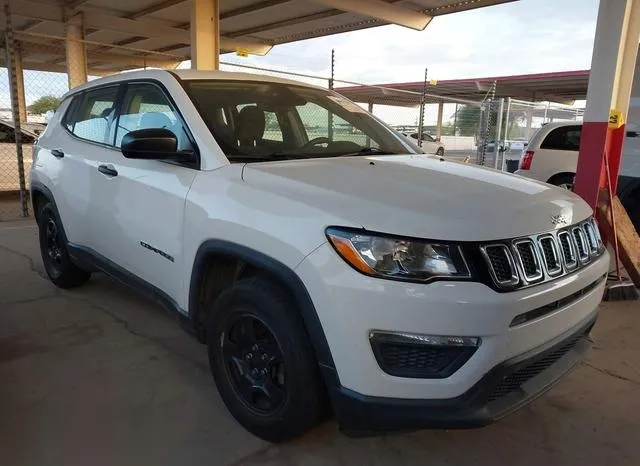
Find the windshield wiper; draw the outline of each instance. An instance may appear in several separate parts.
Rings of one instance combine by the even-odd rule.
[[[341,154],[337,155],[341,157],[346,156],[371,155],[397,155],[396,153],[382,150],[382,149],[371,147],[365,147],[358,151]]]

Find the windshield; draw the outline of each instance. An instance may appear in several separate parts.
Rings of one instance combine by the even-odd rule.
[[[206,81],[186,81],[186,87],[196,107],[218,143],[231,162],[248,162],[357,155],[413,153],[415,149],[402,141],[395,132],[378,121],[358,105],[331,91],[279,83],[210,80]]]

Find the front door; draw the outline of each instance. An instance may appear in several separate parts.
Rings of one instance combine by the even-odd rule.
[[[183,259],[183,218],[186,196],[198,171],[197,165],[153,160],[127,159],[118,151],[115,157],[101,162],[107,168],[103,174],[103,196],[111,212],[93,226],[93,234],[97,242],[104,245],[104,256],[165,293],[177,302],[183,293],[182,263]],[[178,139],[178,150],[194,150],[194,144],[181,117],[162,88],[151,82],[127,84],[120,110],[113,127],[114,147],[119,150],[123,136],[130,131],[149,128],[165,128],[174,132]]]

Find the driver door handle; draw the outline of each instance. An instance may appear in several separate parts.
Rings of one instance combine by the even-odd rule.
[[[118,173],[116,169],[110,164],[102,164],[98,166],[98,171],[108,176],[113,177],[118,176]]]

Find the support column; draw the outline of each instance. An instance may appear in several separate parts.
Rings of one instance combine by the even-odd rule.
[[[193,5],[191,15],[190,29],[191,35],[191,65],[192,69],[203,70],[219,70],[220,39],[219,18],[219,0],[193,0]]]
[[[597,206],[599,190],[606,186],[605,167],[605,156],[609,164],[612,193],[615,195],[625,133],[624,124],[615,128],[608,128],[610,110],[615,109],[625,120],[627,115],[640,36],[640,2],[632,0],[609,0],[600,2],[585,113],[580,146],[579,158],[574,190],[588,202],[594,210]]]
[[[83,41],[84,35],[82,16],[80,13],[67,20],[66,29],[66,62],[69,90],[87,82],[87,66],[85,45]]]
[[[18,106],[18,113],[21,124],[27,122],[27,114],[25,94],[24,79],[22,60],[22,55],[20,50],[17,46],[14,53],[15,78],[16,84],[16,94]]]
[[[439,141],[441,140],[442,127],[443,119],[443,111],[444,103],[441,101],[438,105],[437,117],[436,136],[436,140]]]
[[[534,110],[533,108],[529,108],[525,111],[526,113],[526,123],[525,136],[528,142],[530,140],[531,136],[532,123]]]

